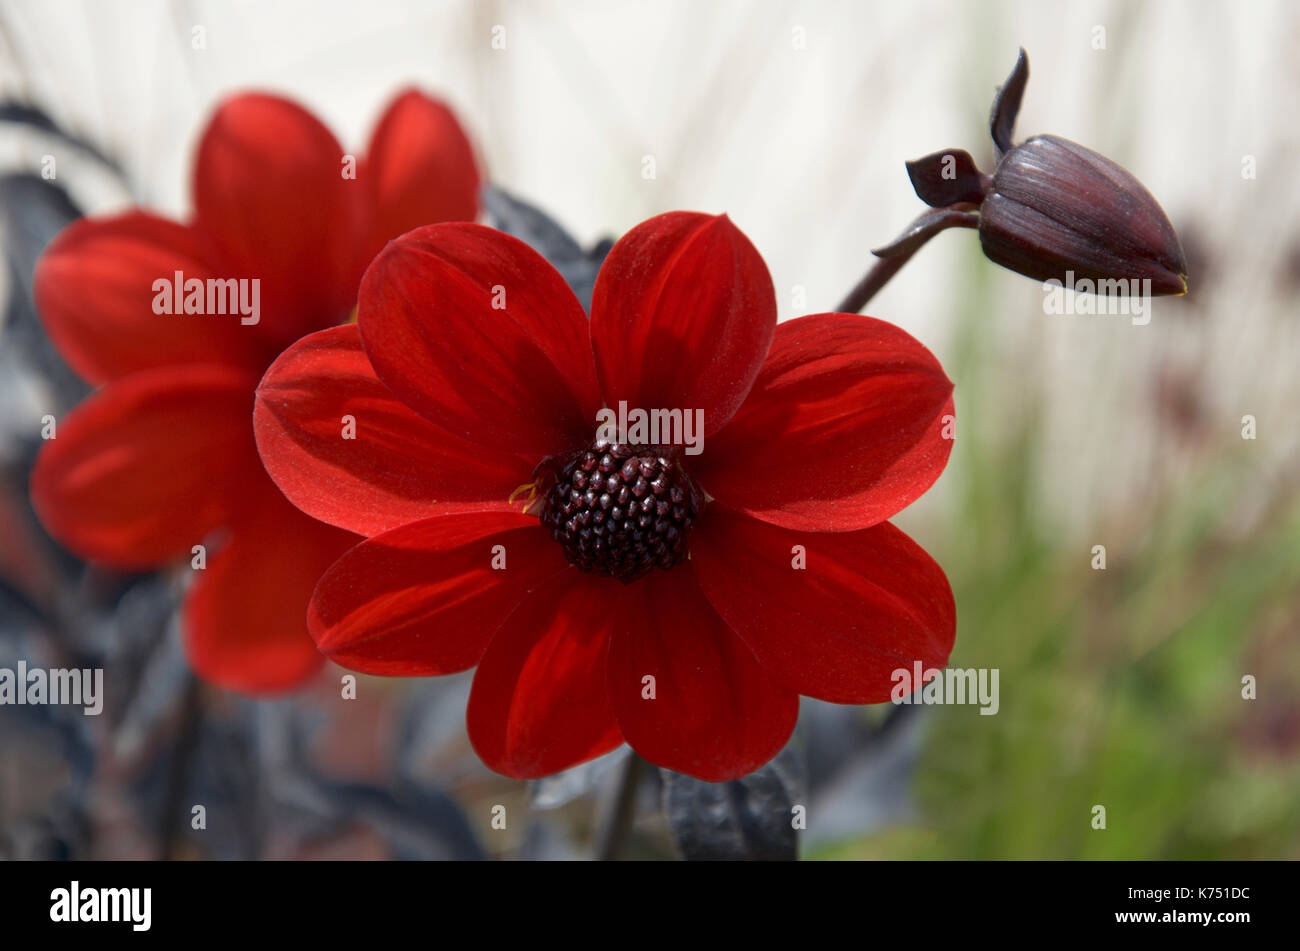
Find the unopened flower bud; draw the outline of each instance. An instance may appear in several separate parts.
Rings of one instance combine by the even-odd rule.
[[[1128,171],[1112,161],[1073,142],[1051,135],[1038,135],[1018,145],[1011,144],[1011,134],[1029,73],[1024,50],[994,104],[990,124],[999,160],[992,177],[980,173],[967,153],[957,150],[935,153],[907,165],[914,187],[924,202],[946,213],[913,228],[913,234],[954,226],[978,227],[983,252],[992,261],[1031,278],[1072,283],[1085,279],[1120,293],[1181,294],[1187,290],[1185,257],[1174,229],[1155,198]]]
[[[1187,265],[1173,226],[1151,193],[1125,169],[1100,154],[1057,136],[1040,135],[1004,152],[993,177],[991,191],[981,203],[979,232],[984,253],[990,260],[1032,278],[1066,280],[1067,271],[1076,279],[1138,281],[1149,280],[1152,295],[1185,294]]]

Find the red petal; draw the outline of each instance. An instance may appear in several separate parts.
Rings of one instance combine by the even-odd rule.
[[[307,631],[306,614],[311,592],[322,573],[358,539],[297,512],[264,478],[263,501],[253,512],[245,513],[231,529],[229,541],[211,555],[186,597],[183,619],[187,651],[192,667],[201,678],[226,688],[254,694],[296,688],[320,668],[324,660]]]
[[[107,385],[57,423],[56,437],[42,447],[31,479],[32,501],[50,533],[79,554],[124,568],[147,568],[188,551],[246,502],[248,486],[267,481],[255,451],[249,419],[255,377],[226,367],[197,366],[143,371]]]
[[[513,491],[530,479],[534,463],[496,449],[469,443],[436,427],[398,401],[376,376],[362,348],[356,325],[347,325],[310,334],[286,351],[267,372],[258,389],[254,421],[259,450],[268,472],[295,506],[314,517],[360,534],[374,535],[423,518],[466,511],[512,510],[506,501]],[[343,439],[346,415],[351,417],[355,438]]]
[[[239,313],[217,316],[154,313],[155,280],[175,281],[175,272],[206,282],[214,273],[203,260],[193,232],[183,225],[135,210],[113,218],[79,220],[60,232],[37,262],[34,281],[37,306],[45,328],[65,359],[82,377],[93,383],[105,382],[139,370],[179,364],[218,363],[260,370],[269,356],[255,326],[241,324]],[[170,286],[165,292],[169,310],[175,308]]]
[[[491,640],[475,674],[467,714],[469,736],[478,755],[492,770],[519,779],[546,776],[608,752],[623,742],[607,698],[605,673],[608,637],[612,622],[608,604],[609,582],[571,569],[557,576],[523,600]]]
[[[776,303],[771,279],[759,253],[725,215],[715,217],[696,213],[674,212],[655,217],[634,228],[614,246],[599,272],[593,295],[591,333],[601,387],[611,409],[624,399],[630,408],[704,410],[706,434],[717,431],[743,403],[768,352],[776,322]]]
[[[480,177],[471,143],[450,108],[414,89],[405,91],[393,100],[374,130],[367,156],[366,176],[371,189],[374,218],[370,258],[387,242],[418,226],[446,221],[474,220],[477,215]]]
[[[890,699],[893,671],[919,661],[926,667],[945,667],[954,642],[956,619],[952,593],[942,569],[910,538],[887,522],[860,531],[821,533],[791,531],[713,505],[707,508],[692,538],[691,561],[707,599],[779,681],[803,695],[838,703],[879,703]],[[803,546],[804,569],[796,568],[796,546]]]
[[[706,600],[688,567],[665,572],[657,570],[627,586],[615,611],[615,626],[609,648],[609,697],[624,736],[637,752],[656,765],[712,782],[732,780],[755,770],[775,756],[789,739],[797,719],[798,695],[773,679]],[[647,677],[654,677],[654,699],[646,699]]]
[[[422,227],[389,244],[367,270],[360,295],[359,322],[363,344],[378,376],[402,401],[445,429],[481,444],[504,446],[541,456],[584,445],[594,436],[599,402],[584,311],[561,276],[538,254],[522,242],[489,228],[465,222]]]
[[[209,124],[199,146],[195,178],[196,224],[228,278],[260,278],[261,330],[281,348],[307,332],[337,323],[348,316],[354,305],[358,279],[364,264],[360,235],[364,233],[365,185],[344,177],[344,151],[330,131],[308,112],[288,100],[266,94],[245,94],[224,101]]]
[[[748,400],[728,426],[709,440],[693,472],[705,490],[728,506],[788,528],[816,531],[844,531],[867,527],[887,519],[922,495],[944,470],[953,442],[942,435],[946,416],[953,414],[952,385],[934,356],[909,334],[886,322],[858,315],[820,314],[783,323],[778,327],[770,354]]]
[[[415,522],[358,544],[335,563],[319,581],[308,614],[309,628],[322,652],[341,665],[363,672],[393,676],[423,676],[453,673],[474,666],[498,626],[533,587],[568,567],[560,548],[533,517],[512,513],[484,513],[446,516]],[[497,545],[504,547],[506,568],[492,568]]]

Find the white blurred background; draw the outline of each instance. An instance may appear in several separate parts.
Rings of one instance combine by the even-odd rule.
[[[1159,198],[1203,273],[1193,272],[1189,299],[1157,302],[1152,325],[1044,316],[1036,284],[991,266],[981,331],[1014,396],[1018,380],[1034,378],[1035,411],[1046,414],[1045,485],[1075,484],[1067,496],[1041,500],[1058,527],[1082,532],[1118,502],[1140,503],[1153,470],[1176,466],[1179,449],[1151,429],[1160,419],[1138,409],[1162,398],[1212,418],[1211,428],[1232,435],[1247,412],[1259,419],[1258,476],[1266,484],[1295,459],[1300,330],[1295,307],[1300,236],[1300,126],[1300,6],[1284,2],[906,2],[640,2],[465,0],[461,2],[148,2],[140,0],[5,0],[0,5],[0,96],[38,102],[59,122],[101,145],[126,168],[133,196],[112,189],[76,196],[96,214],[136,199],[166,213],[186,214],[193,145],[214,102],[233,91],[260,87],[295,96],[327,121],[347,147],[361,148],[378,113],[396,88],[413,83],[452,102],[477,144],[492,181],[547,209],[584,241],[620,233],[654,213],[681,208],[729,213],[763,252],[775,279],[783,319],[796,316],[796,288],[803,288],[807,312],[831,309],[869,265],[869,250],[891,239],[922,208],[907,182],[903,161],[946,147],[966,147],[987,170],[992,155],[985,122],[992,95],[1023,45],[1030,55],[1031,77],[1016,136],[1048,132],[1074,139],[1126,165]],[[869,312],[908,328],[944,358],[978,251],[975,235],[961,231],[935,240],[869,307]],[[6,140],[0,160],[22,165],[24,146]],[[1241,176],[1246,155],[1256,156],[1257,179]],[[645,155],[655,159],[656,179],[641,176]],[[193,49],[193,28],[202,26],[207,48]],[[1015,398],[989,411],[1015,413]],[[84,191],[87,176],[66,178]]]

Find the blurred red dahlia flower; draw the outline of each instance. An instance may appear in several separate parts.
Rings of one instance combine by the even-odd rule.
[[[557,271],[521,241],[475,224],[441,224],[418,229],[391,243],[370,265],[360,287],[358,322],[305,337],[273,363],[259,387],[254,421],[262,461],[288,498],[312,516],[368,536],[323,574],[310,603],[308,625],[322,652],[347,668],[383,675],[440,675],[477,667],[468,708],[469,737],[483,762],[518,779],[549,775],[624,743],[660,766],[715,782],[748,774],[779,752],[794,728],[800,694],[848,704],[885,701],[894,669],[945,664],[956,633],[953,599],[944,573],[914,542],[884,521],[922,494],[941,473],[952,447],[941,430],[953,408],[950,382],[933,356],[907,333],[877,319],[844,313],[809,316],[777,325],[773,286],[759,253],[727,218],[677,212],[650,219],[618,241],[597,276],[590,320]],[[599,438],[596,413],[624,401],[631,407],[702,410],[704,451]],[[344,414],[356,419],[356,439],[338,438]]]
[[[258,459],[250,425],[255,385],[269,363],[299,336],[350,319],[364,266],[386,240],[422,223],[476,217],[479,175],[470,143],[449,108],[414,90],[393,100],[374,130],[365,159],[352,159],[320,121],[290,101],[264,94],[237,95],[220,105],[199,143],[193,187],[194,219],[183,224],[136,209],[114,217],[76,221],[53,241],[38,263],[34,282],[37,305],[48,333],[70,365],[98,390],[58,424],[56,437],[43,446],[31,479],[32,502],[49,532],[80,555],[128,570],[160,566],[211,540],[213,555],[186,594],[183,623],[189,659],[199,676],[224,686],[253,692],[293,687],[323,663],[303,623],[305,607],[317,576],[357,538],[308,517],[287,503],[268,479]],[[183,280],[258,280],[261,316],[247,322],[238,314],[155,313],[155,282],[181,272]]]

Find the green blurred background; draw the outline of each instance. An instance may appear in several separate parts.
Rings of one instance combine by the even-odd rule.
[[[1069,505],[1068,486],[1044,481],[1046,382],[1033,374],[1008,387],[1006,361],[982,330],[989,314],[999,309],[988,266],[973,252],[966,265],[968,297],[959,311],[948,369],[957,385],[960,430],[949,472],[960,477],[918,532],[948,571],[958,604],[959,628],[952,666],[1000,668],[1000,711],[993,717],[978,716],[978,707],[929,707],[929,724],[915,778],[915,814],[879,832],[815,850],[817,858],[1164,859],[1300,858],[1300,498],[1294,478],[1268,485],[1259,460],[1259,441],[1242,439],[1240,415],[1208,413],[1194,376],[1178,396],[1168,380],[1151,380],[1151,400],[1136,407],[1180,466],[1150,472],[1151,484],[1099,520],[1096,529],[1063,538],[1041,507]],[[1185,300],[1157,306],[1162,320],[1204,321],[1194,294]],[[1101,456],[1120,451],[1097,423],[1076,444],[1082,453]],[[1106,545],[1107,567],[1095,570],[1092,544]],[[1243,676],[1256,680],[1256,700],[1243,699]],[[1106,807],[1106,829],[1092,827],[1095,805]],[[1266,425],[1292,428],[1294,417],[1271,415]],[[1255,510],[1249,526],[1239,522],[1243,499]]]

